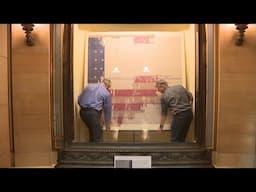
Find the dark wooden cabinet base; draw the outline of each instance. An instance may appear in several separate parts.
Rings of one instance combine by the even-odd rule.
[[[88,145],[77,144],[60,151],[59,152],[57,168],[65,168],[63,167],[72,168],[76,167],[79,168],[83,167],[112,168],[114,167],[114,159],[115,155],[140,156],[151,156],[152,168],[161,168],[182,167],[186,168],[187,167],[199,167],[197,168],[204,167],[208,168],[213,167],[211,163],[211,151],[196,145],[173,144],[168,145],[164,145],[164,147],[160,144],[153,145],[151,144],[148,145],[144,144],[140,146],[139,144],[132,146],[131,144],[127,145],[123,144],[123,145],[118,144],[117,146],[109,145],[106,144]]]

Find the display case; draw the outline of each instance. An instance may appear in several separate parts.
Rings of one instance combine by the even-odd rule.
[[[63,130],[63,145],[58,152],[58,162],[56,167],[114,167],[114,160],[116,156],[151,156],[152,167],[211,167],[211,152],[206,146],[206,53],[206,33],[204,24],[82,24],[64,24],[63,29],[63,49],[61,70],[55,70],[61,72],[59,85],[63,88],[59,92],[62,102],[61,118],[63,124],[58,128]],[[80,108],[77,102],[77,98],[85,86],[91,83],[100,83],[104,77],[111,79],[112,110],[111,131],[104,131],[104,138],[102,143],[88,143],[88,129],[80,119],[79,112]],[[155,87],[155,82],[160,79],[165,79],[169,85],[181,84],[191,92],[194,98],[193,109],[193,120],[185,143],[170,143],[172,114],[169,114],[163,130],[159,132],[160,112],[160,96]]]

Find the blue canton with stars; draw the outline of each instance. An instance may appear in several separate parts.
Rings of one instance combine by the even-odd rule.
[[[104,77],[104,56],[105,52],[104,50],[104,46],[102,42],[102,38],[98,37],[89,37],[88,42],[88,83],[96,83],[101,82],[101,81]]]

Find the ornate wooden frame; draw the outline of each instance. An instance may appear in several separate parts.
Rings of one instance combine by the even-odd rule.
[[[69,114],[73,114],[73,54],[72,39],[73,28],[72,24],[64,24],[63,45],[63,118],[64,140],[64,146],[58,152],[58,158],[56,167],[114,167],[114,155],[148,155],[152,157],[152,168],[165,167],[211,167],[211,151],[205,147],[206,113],[206,39],[205,24],[198,24],[199,44],[199,63],[196,78],[197,78],[195,100],[196,104],[195,111],[195,130],[196,144],[157,144],[153,143],[139,144],[124,144],[116,143],[112,144],[108,143],[95,144],[85,143],[76,143],[72,142],[74,134],[74,127],[73,116]]]

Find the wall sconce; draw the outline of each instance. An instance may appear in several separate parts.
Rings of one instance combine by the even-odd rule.
[[[247,28],[248,28],[248,24],[235,24],[236,28],[237,31],[238,29],[239,34],[238,38],[237,38],[235,43],[239,46],[243,44],[244,40],[244,34]]]
[[[26,44],[29,46],[33,46],[34,44],[34,42],[31,35],[32,30],[33,32],[34,24],[21,24],[23,28],[21,28],[25,31],[26,37]]]

